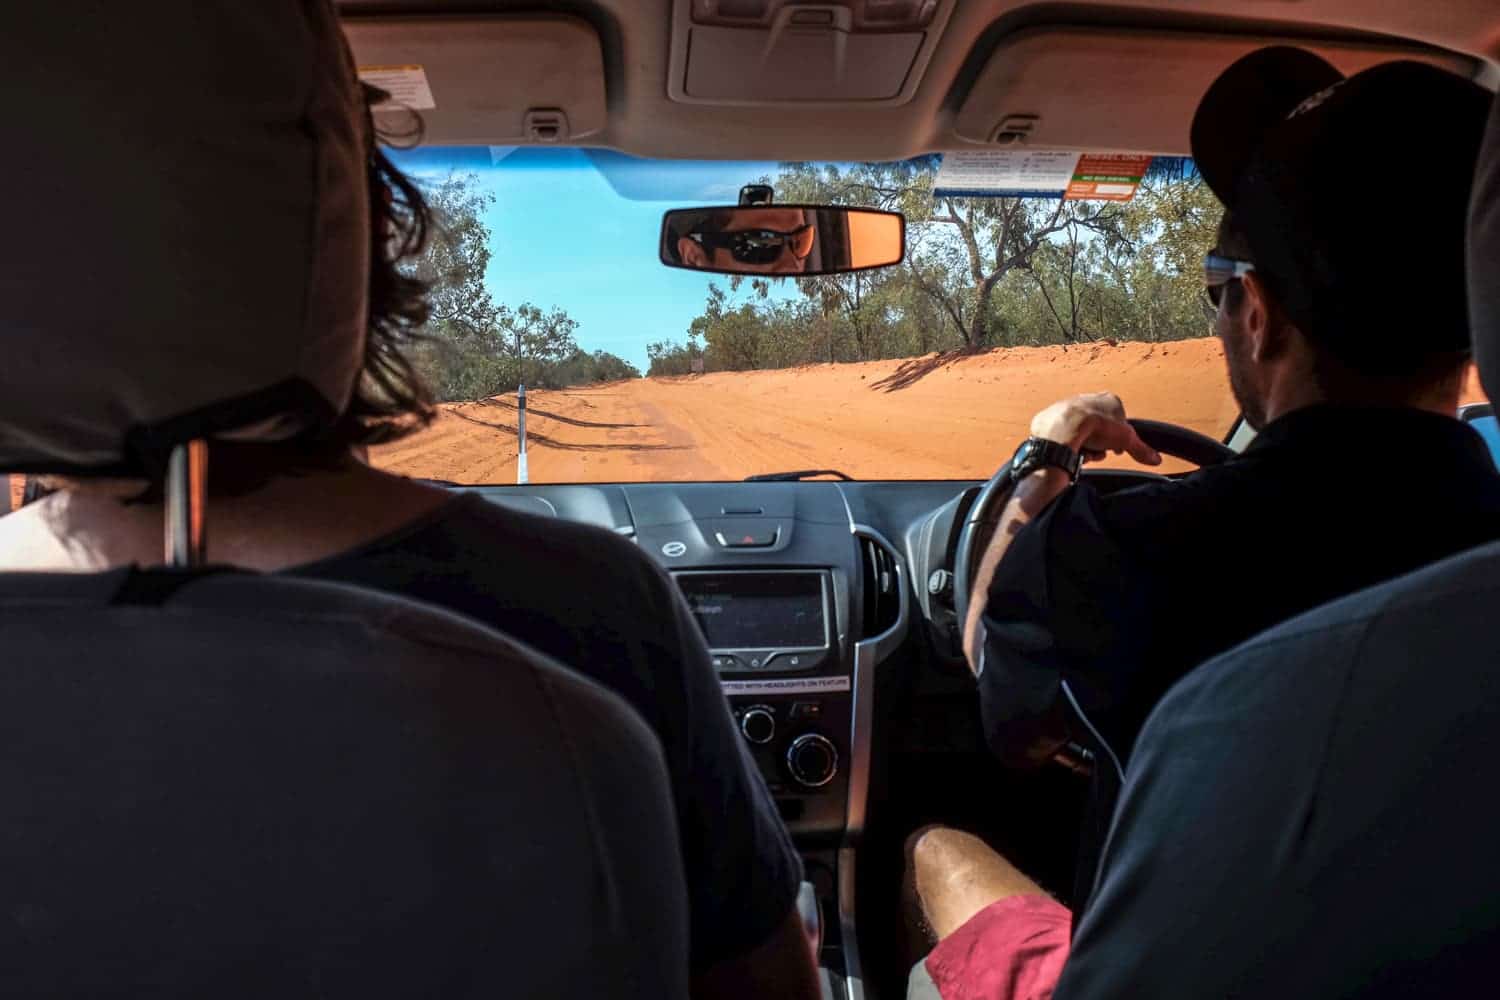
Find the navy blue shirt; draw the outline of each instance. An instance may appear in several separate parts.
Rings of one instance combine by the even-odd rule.
[[[987,737],[994,751],[1010,761],[1044,758],[1065,734],[1090,742],[1061,698],[1062,680],[1124,764],[1148,714],[1171,686],[1203,661],[1298,613],[1500,536],[1500,477],[1480,436],[1456,419],[1412,409],[1344,408],[1322,405],[1300,409],[1269,424],[1240,458],[1178,479],[1104,495],[1084,484],[1067,491],[1016,536],[999,567],[986,604],[984,662],[978,681]],[[1090,830],[1085,832],[1080,890],[1092,883],[1092,870],[1112,808],[1114,788],[1097,789]],[[1112,769],[1101,759],[1096,779],[1108,783]]]
[[[393,534],[341,555],[293,570],[298,575],[364,586],[429,602],[478,620],[551,656],[621,695],[639,712],[661,741],[671,781],[690,897],[693,966],[696,970],[744,953],[766,940],[793,906],[801,878],[801,861],[735,726],[701,633],[676,586],[662,569],[631,542],[600,528],[504,510],[475,494],[463,494]]]
[[[1500,800],[1493,794],[1500,772],[1500,545],[1491,544],[1294,619],[1195,670],[1169,693],[1143,730],[1105,852],[1100,889],[1081,922],[1055,996],[1060,998],[1341,997],[1381,998],[1489,996],[1500,935]]]

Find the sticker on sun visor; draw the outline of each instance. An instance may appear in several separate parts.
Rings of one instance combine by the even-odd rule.
[[[389,100],[373,107],[376,111],[394,108],[403,108],[413,110],[428,110],[436,107],[423,65],[412,65],[365,66],[358,68],[358,75],[361,81],[385,91],[390,95]]]
[[[1072,182],[1080,157],[1080,153],[1052,150],[1003,149],[953,152],[943,154],[933,192],[935,196],[962,197],[1060,197]]]
[[[959,197],[1042,197],[1125,202],[1131,200],[1154,158],[1140,155],[1080,153],[1054,150],[1003,149],[944,153],[934,188],[934,196]]]
[[[851,678],[846,675],[832,677],[749,681],[727,680],[720,682],[725,695],[755,695],[810,694],[834,692],[848,692],[851,688]]]
[[[1093,154],[1085,154],[1080,157],[1064,197],[1075,200],[1097,200],[1125,202],[1132,199],[1153,160],[1152,156]]]

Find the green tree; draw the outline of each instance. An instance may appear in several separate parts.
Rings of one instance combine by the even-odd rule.
[[[764,354],[761,343],[765,322],[753,302],[743,302],[735,306],[729,303],[730,292],[715,282],[710,282],[704,313],[693,321],[689,329],[690,344],[702,339],[704,345],[703,356],[712,369],[735,371],[774,366]]]
[[[578,350],[574,335],[578,324],[562,309],[555,307],[546,312],[531,303],[524,303],[512,309],[503,305],[498,311],[496,325],[499,356],[503,359],[506,380],[515,379],[501,388],[531,379],[531,384],[548,385],[550,369]]]
[[[847,168],[832,164],[783,163],[773,185],[778,199],[784,202],[856,206],[901,211],[920,209],[922,178],[935,170],[936,158],[909,161],[858,165]],[[883,356],[880,343],[889,318],[886,314],[889,298],[910,282],[900,267],[841,274],[793,278],[800,293],[817,304],[824,322],[819,324],[824,334],[827,361],[836,361],[838,341],[846,341],[855,361]]]
[[[549,386],[559,388],[570,386],[593,384],[639,378],[642,374],[635,366],[615,355],[600,350],[592,353],[576,348],[571,355],[552,366],[549,372]]]
[[[934,156],[896,163],[837,165],[785,164],[775,183],[782,200],[861,206],[903,211],[908,221],[908,254],[905,268],[825,278],[799,279],[803,292],[822,296],[847,315],[861,350],[870,333],[867,308],[875,288],[904,281],[915,284],[944,311],[971,350],[994,344],[995,290],[1013,274],[1028,275],[1058,237],[1069,240],[1076,247],[1092,238],[1123,239],[1123,213],[1117,205],[1054,199],[933,197],[939,161]],[[1064,327],[1076,335],[1076,323]]]
[[[701,349],[691,337],[688,343],[682,344],[666,340],[649,343],[646,348],[648,361],[648,376],[678,376],[691,374],[693,362],[704,357]]]
[[[498,310],[484,282],[491,255],[491,232],[482,219],[485,211],[495,201],[494,195],[482,189],[477,175],[452,173],[441,182],[427,186],[424,191],[435,222],[421,256],[411,265],[412,274],[429,285],[429,332],[455,339],[482,333],[494,325]]]
[[[528,302],[513,307],[496,303],[485,283],[493,236],[483,217],[495,197],[483,189],[476,174],[453,174],[424,189],[435,222],[423,253],[408,265],[409,271],[429,285],[430,318],[424,331],[426,342],[413,358],[421,373],[441,401],[481,399],[514,388],[524,377],[541,386],[554,383],[553,368],[579,350],[573,337],[578,324],[559,308],[546,311]]]

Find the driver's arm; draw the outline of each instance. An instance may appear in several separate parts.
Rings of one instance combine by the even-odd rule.
[[[1032,436],[1061,443],[1093,460],[1110,452],[1125,453],[1148,465],[1160,464],[1160,456],[1141,440],[1125,419],[1125,410],[1119,398],[1109,392],[1078,396],[1056,403],[1034,416],[1031,427]],[[998,567],[1016,535],[1069,486],[1068,477],[1059,469],[1042,469],[1016,485],[1001,514],[996,529],[976,571],[964,631],[964,648],[971,670],[978,675],[982,670],[983,646],[981,624]]]
[[[982,620],[987,604],[987,598],[995,579],[997,570],[1017,533],[1032,521],[1071,484],[1067,474],[1056,468],[1046,468],[1032,474],[1015,486],[1004,507],[994,532],[976,571],[964,629],[963,649],[971,671],[978,675],[982,668],[983,646]]]
[[[1074,735],[1063,689],[1068,681],[1092,713],[1110,712],[1132,704],[1138,666],[1151,633],[1156,586],[1150,566],[1141,563],[1128,526],[1110,517],[1105,501],[1086,483],[1070,488],[1063,472],[1041,471],[1021,482],[1002,510],[997,531],[980,560],[970,604],[966,652],[975,671],[986,740],[995,756],[1010,767],[1033,767],[1044,763]],[[1032,433],[1098,457],[1102,452],[1124,450],[1149,463],[1160,458],[1136,438],[1116,397],[1104,395],[1071,399],[1044,410],[1033,420]]]

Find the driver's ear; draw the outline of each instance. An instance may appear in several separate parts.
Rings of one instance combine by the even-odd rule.
[[[1292,331],[1279,307],[1258,274],[1252,271],[1242,277],[1241,282],[1244,293],[1240,309],[1240,325],[1249,343],[1251,356],[1257,363],[1277,360],[1291,348]]]
[[[706,268],[709,264],[708,257],[696,240],[685,236],[678,239],[678,249],[680,258],[685,265],[697,268]]]

